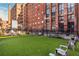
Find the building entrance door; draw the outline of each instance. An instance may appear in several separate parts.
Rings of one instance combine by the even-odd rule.
[[[74,22],[68,22],[68,33],[73,34],[74,32]]]
[[[59,23],[59,32],[64,33],[64,23]]]

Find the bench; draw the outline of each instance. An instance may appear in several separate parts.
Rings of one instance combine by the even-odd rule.
[[[60,45],[60,47],[58,48],[56,48],[56,54],[61,54],[59,55],[66,56],[67,55],[67,51],[68,47],[64,45]]]

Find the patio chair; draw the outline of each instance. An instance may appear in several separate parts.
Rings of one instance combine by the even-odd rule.
[[[60,54],[62,56],[67,56],[67,54],[68,46],[62,45],[60,45],[59,48],[56,48],[56,54]]]

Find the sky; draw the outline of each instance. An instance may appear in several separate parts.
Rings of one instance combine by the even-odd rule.
[[[0,18],[2,18],[2,20],[7,21],[8,19],[8,3],[0,3]],[[13,3],[11,4],[10,2],[10,8],[11,8],[15,5]]]

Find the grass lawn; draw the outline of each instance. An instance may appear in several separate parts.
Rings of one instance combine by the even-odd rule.
[[[58,38],[50,38],[42,36],[38,36],[28,35],[24,35],[22,36],[9,37],[5,38],[0,38],[0,55],[2,56],[6,56],[4,55],[9,56],[48,56],[49,53],[52,52],[50,53],[55,53],[55,50],[58,46],[59,48],[60,43],[61,44],[67,45],[67,40],[65,40]],[[79,43],[76,45],[78,46],[75,51],[69,50],[68,49],[68,54],[72,56],[73,55],[79,55]]]

